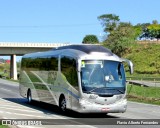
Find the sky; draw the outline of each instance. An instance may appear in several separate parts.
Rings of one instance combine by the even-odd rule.
[[[103,14],[113,14],[118,15],[121,21],[126,22],[130,22],[134,25],[138,23],[146,23],[150,22],[150,23],[154,20],[160,21],[160,10],[159,6],[160,4],[160,0],[0,0],[0,42],[35,42],[58,43],[62,43],[81,44],[83,39],[86,35],[93,34],[97,36],[100,41],[102,41],[105,34],[103,31],[103,28],[100,21],[96,18]]]
[[[160,4],[160,0],[100,0],[0,0],[0,42],[36,42],[59,43],[63,43],[80,44],[85,36],[85,35],[92,34],[96,35],[99,39],[101,41],[104,34],[103,31],[103,26],[102,28],[101,23],[97,18],[97,17],[103,14],[111,14],[109,13],[115,14],[119,16],[121,21],[127,22],[131,22],[133,24],[151,22],[156,19],[156,20],[160,21],[160,10],[159,6]]]

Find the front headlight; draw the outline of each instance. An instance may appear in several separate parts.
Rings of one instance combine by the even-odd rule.
[[[92,103],[85,99],[79,99],[79,103],[82,105],[87,105],[92,104]]]
[[[125,95],[123,94],[119,95],[117,95],[116,98],[116,100],[121,100],[122,98],[125,99]]]

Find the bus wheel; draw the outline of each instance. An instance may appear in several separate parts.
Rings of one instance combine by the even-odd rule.
[[[61,111],[65,112],[66,110],[66,100],[64,96],[60,98],[59,106]]]
[[[33,102],[32,101],[31,90],[29,88],[27,95],[28,104],[29,103]]]

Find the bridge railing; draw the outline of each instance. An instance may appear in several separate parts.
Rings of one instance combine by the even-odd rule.
[[[4,42],[0,42],[0,47],[57,47],[69,45],[69,43],[32,43],[28,42],[24,43],[23,42],[21,43]]]
[[[160,78],[156,77],[127,77],[127,96],[128,100],[139,102],[147,103],[151,104],[155,104],[160,105]]]

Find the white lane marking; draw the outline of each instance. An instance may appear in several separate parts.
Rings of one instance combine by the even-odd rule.
[[[66,117],[55,115],[53,114],[55,113],[51,114],[50,115],[51,118],[55,118],[55,117],[59,119],[66,119]],[[8,103],[12,103],[11,104],[10,106],[7,107],[10,107],[12,105],[13,106],[13,102],[7,101],[3,99],[0,99],[1,100]],[[15,105],[21,107],[19,106],[25,107],[22,105],[14,103]],[[45,114],[47,112],[43,112],[41,113],[45,115],[43,116],[47,116],[49,115]],[[23,109],[27,109],[34,110],[34,109],[27,107]],[[39,111],[38,109],[37,112]],[[3,104],[2,102],[1,104]],[[13,108],[13,109],[14,109],[15,108]]]
[[[8,112],[0,111],[1,112],[6,114],[13,115],[25,116],[32,117],[37,118],[35,117],[39,118],[43,118],[52,119],[54,117],[47,117],[46,115],[42,116],[33,115],[29,114],[22,114],[18,113]]]
[[[2,90],[11,92],[13,90],[9,90],[5,88],[0,88]]]
[[[13,103],[14,102],[7,101],[3,99],[0,99],[1,101],[5,101],[0,103],[3,104],[5,103],[3,102],[7,102],[9,104],[10,102],[10,105],[6,105],[1,106],[0,107],[1,108],[5,110],[7,109],[10,110],[8,109],[14,110],[16,107],[16,109],[21,108],[18,110],[22,111],[20,110],[28,112],[27,111],[31,112],[30,111],[37,113],[36,112],[41,114],[45,114],[44,115],[43,117],[48,116],[50,116],[50,118],[65,119],[65,117],[64,116],[54,115],[54,112],[52,115],[52,113],[48,115],[46,112],[41,111],[37,110],[27,107],[24,106],[19,104],[14,103],[16,106],[14,107],[12,106],[14,106]],[[4,114],[4,111],[0,111],[1,114],[3,112]],[[3,106],[4,106],[6,107],[4,108]]]
[[[13,106],[13,104],[11,103],[7,103],[7,104],[6,106],[6,102],[5,105],[1,105],[0,107],[5,107],[14,108],[12,109],[16,108],[17,110],[17,108],[22,109],[30,109],[31,111],[32,108],[24,106],[18,106],[17,104]],[[34,111],[39,111],[37,110],[36,110]],[[1,102],[1,104],[2,104],[2,103]],[[12,105],[12,106],[11,107],[11,105]]]
[[[7,117],[3,117],[3,119],[9,119]]]
[[[47,114],[44,113],[46,112],[42,112],[37,110],[31,110],[17,109],[13,108],[15,109],[11,108],[1,107],[0,105],[0,108],[11,110],[23,111],[24,113],[24,111],[27,112],[35,113],[44,114],[44,116],[48,116]],[[48,115],[52,117],[61,118],[59,119],[64,119],[64,118],[57,115],[52,115],[54,114],[50,115]]]
[[[160,113],[160,111],[158,111],[152,110],[154,111],[150,111],[157,114],[158,113]]]
[[[23,104],[18,104],[13,102],[2,99],[0,99],[0,102],[1,106],[7,106],[5,107],[9,106],[8,107],[18,108],[22,108],[27,109],[25,108],[30,108],[30,107],[22,105]]]
[[[34,110],[36,111],[32,110],[28,110],[13,108],[15,109],[11,108],[8,108],[0,106],[0,108],[11,110],[23,111],[24,112],[25,111],[26,112],[39,113],[44,113],[39,111]]]

